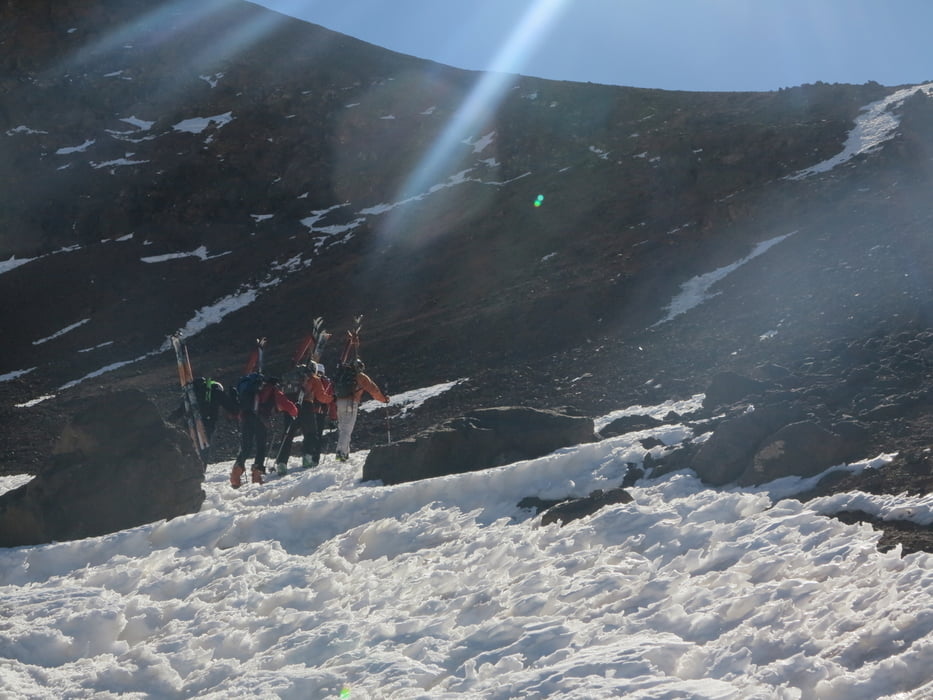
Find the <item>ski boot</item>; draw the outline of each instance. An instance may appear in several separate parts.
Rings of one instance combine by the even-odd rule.
[[[241,464],[235,462],[230,475],[230,481],[232,488],[236,489],[240,487],[242,483],[241,478],[245,471],[245,467]]]
[[[287,474],[287,462],[277,462],[276,465],[276,471],[279,476],[283,476]]]

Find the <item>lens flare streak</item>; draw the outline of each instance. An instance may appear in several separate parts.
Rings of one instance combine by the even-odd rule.
[[[444,129],[406,180],[397,199],[408,200],[416,193],[423,192],[428,189],[428,183],[442,180],[442,173],[457,159],[458,147],[464,140],[464,135],[475,133],[489,117],[493,115],[515,77],[507,71],[521,65],[521,59],[534,49],[567,4],[567,0],[539,0],[526,12],[521,21],[493,61],[491,70],[483,74]],[[402,216],[391,217],[382,233],[391,239],[406,229]]]

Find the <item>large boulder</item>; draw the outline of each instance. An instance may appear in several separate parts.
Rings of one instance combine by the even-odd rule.
[[[785,425],[800,420],[802,409],[791,405],[765,406],[744,412],[719,424],[708,440],[701,445],[692,459],[690,466],[704,482],[713,485],[722,485],[736,481],[752,462],[763,441]]]
[[[751,397],[759,396],[770,388],[769,384],[729,371],[725,371],[714,374],[705,392],[703,403],[703,407],[709,411],[720,406],[730,405]]]
[[[53,457],[33,480],[0,496],[0,546],[22,546],[77,539],[110,533],[148,523],[198,511],[205,497],[202,488],[204,469],[187,434],[165,423],[153,403],[139,390],[122,390],[89,400],[81,413],[72,417],[62,431],[53,450]]]
[[[759,446],[750,466],[738,478],[738,484],[744,486],[757,485],[788,476],[810,477],[820,473],[831,467],[844,463],[851,451],[845,438],[810,421],[802,421],[784,426],[764,440]]]
[[[363,480],[393,484],[484,469],[542,456],[560,448],[596,440],[593,420],[560,412],[523,407],[499,407],[474,411],[434,427],[411,438],[371,449],[363,469]]]

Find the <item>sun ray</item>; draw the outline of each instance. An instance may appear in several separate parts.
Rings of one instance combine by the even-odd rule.
[[[204,22],[208,22],[214,14],[230,4],[228,0],[206,0],[193,6],[185,0],[175,0],[175,2],[160,4],[156,9],[144,12],[106,33],[99,39],[70,54],[64,61],[66,67],[78,66],[116,53],[125,51],[141,42],[145,46],[153,46],[158,44]]]
[[[515,68],[521,66],[522,60],[535,49],[568,4],[566,0],[538,0],[531,5],[494,59],[489,70],[483,74],[404,182],[395,199],[401,201],[429,191],[433,185],[449,176],[450,164],[457,161],[458,146],[466,139],[472,137],[490,115],[494,114],[505,93],[513,81]],[[406,228],[406,208],[399,208],[388,216],[380,232],[382,237],[391,240],[396,239]]]

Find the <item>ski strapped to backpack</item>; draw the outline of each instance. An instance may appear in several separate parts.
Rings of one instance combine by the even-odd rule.
[[[292,359],[294,368],[298,368],[302,365],[311,362],[317,362],[331,334],[325,330],[323,317],[315,317],[312,323],[312,330],[302,341]],[[297,419],[292,419],[286,424],[278,450],[275,453],[275,461],[276,465],[286,462],[288,456],[284,454],[284,449],[290,438],[299,425]],[[295,402],[300,410],[304,397],[304,382],[300,380],[298,395]]]
[[[354,330],[348,330],[344,348],[340,357],[339,365],[348,365],[359,358],[359,352],[360,342],[359,335],[363,316],[361,315],[354,318]]]
[[[322,351],[331,335],[323,326],[323,317],[316,317],[313,322],[311,331],[302,340],[292,358],[292,368],[283,375],[284,383],[287,392],[298,394],[297,404],[300,405],[304,397],[303,384],[311,365],[319,360]]]
[[[323,328],[323,317],[316,317],[313,321],[311,331],[302,341],[298,349],[293,357],[293,365],[296,367],[309,361],[319,361],[322,352],[331,334]]]
[[[240,411],[256,412],[258,408],[258,399],[259,391],[265,378],[263,377],[264,355],[267,339],[263,337],[256,339],[255,346],[249,355],[242,375],[232,390],[233,399]]]
[[[264,337],[256,339],[256,345],[249,355],[243,374],[246,375],[256,372],[262,373],[264,364],[264,350],[268,340]]]
[[[171,341],[176,357],[177,370],[182,391],[184,410],[189,434],[202,462],[206,463],[206,456],[210,446],[199,407],[195,390],[194,379],[187,348],[182,342],[179,334],[171,335]]]
[[[346,398],[354,395],[357,384],[357,363],[359,355],[360,340],[359,336],[362,320],[362,314],[354,319],[354,330],[348,330],[343,351],[333,379],[335,398]]]

